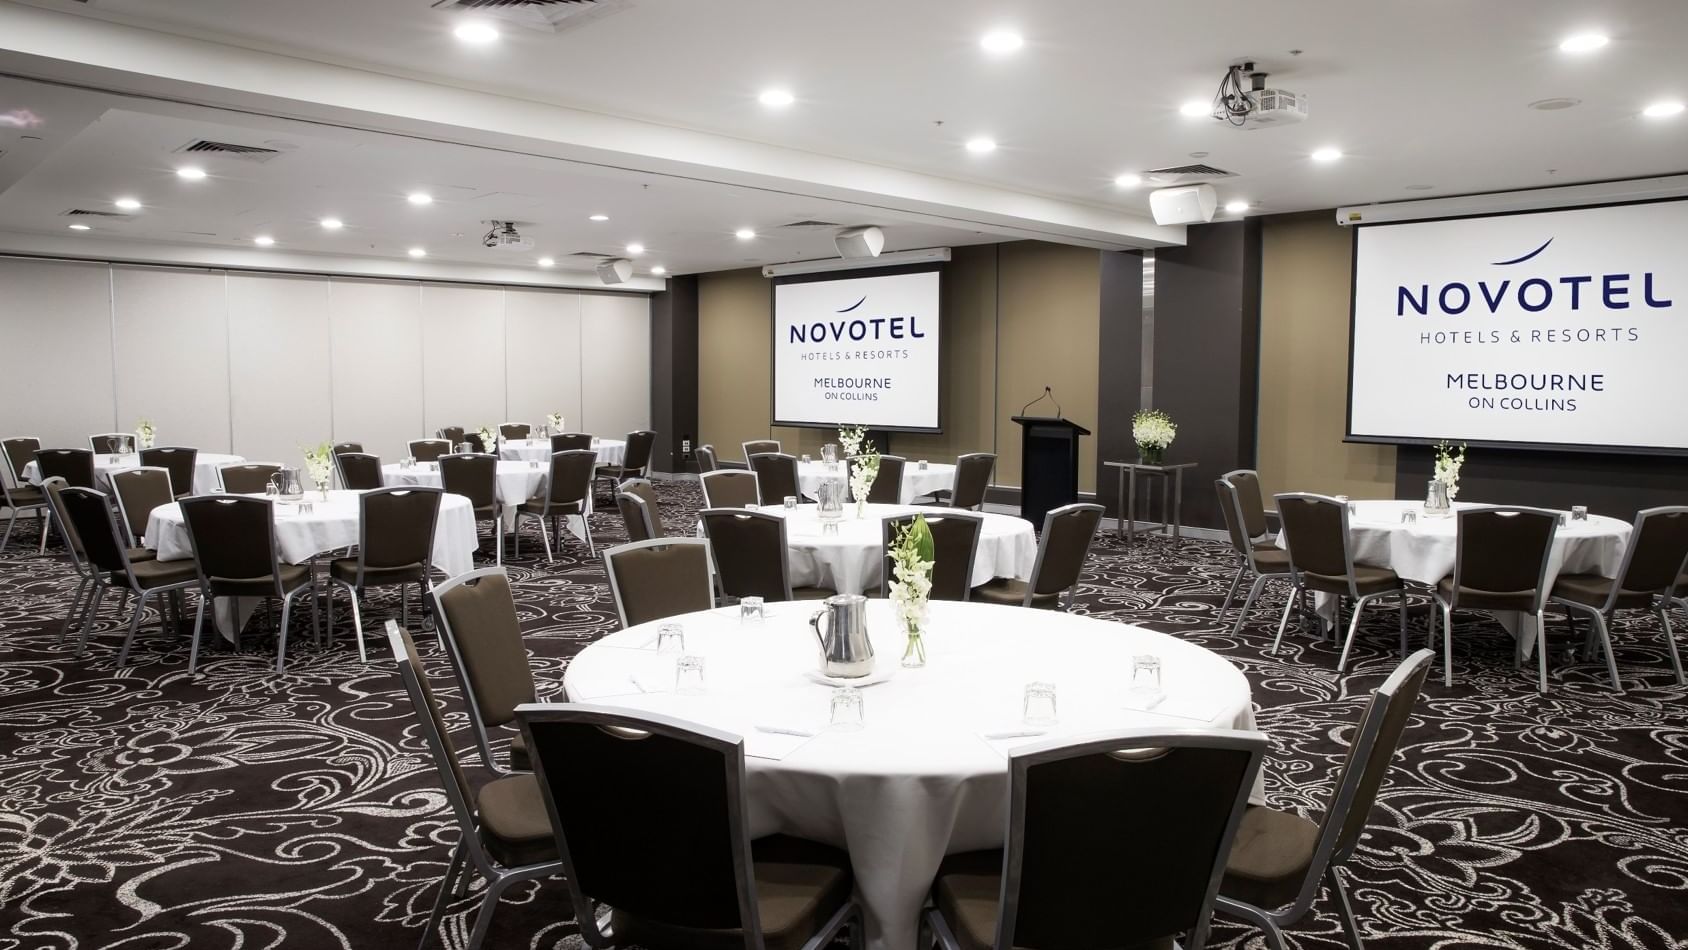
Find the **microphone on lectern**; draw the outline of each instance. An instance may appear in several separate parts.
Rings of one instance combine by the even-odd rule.
[[[1018,415],[1024,416],[1027,409],[1046,398],[1055,404],[1055,417],[1061,417],[1061,408],[1059,403],[1053,397],[1051,387],[1045,386],[1042,394],[1030,402],[1023,406]]]

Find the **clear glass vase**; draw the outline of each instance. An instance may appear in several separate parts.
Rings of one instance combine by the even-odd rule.
[[[924,607],[921,611],[921,619],[913,622],[903,622],[906,636],[905,647],[900,663],[903,668],[918,668],[926,666],[927,656],[923,633],[925,625],[925,612]]]

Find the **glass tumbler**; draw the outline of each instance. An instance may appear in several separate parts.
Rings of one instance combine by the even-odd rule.
[[[1144,696],[1159,696],[1162,691],[1161,661],[1158,656],[1145,654],[1133,656],[1132,667],[1131,690],[1133,694]]]
[[[678,657],[676,668],[675,693],[683,695],[698,695],[706,692],[705,673],[705,661],[703,657],[690,655]]]
[[[1045,726],[1054,725],[1057,721],[1057,700],[1055,684],[1043,681],[1034,681],[1026,684],[1023,695],[1022,712],[1022,719],[1025,724],[1033,726]]]
[[[832,692],[830,703],[830,722],[833,729],[840,731],[857,731],[864,727],[864,702],[861,690],[855,687],[844,686],[835,688]]]
[[[759,596],[746,596],[740,600],[740,618],[741,624],[750,624],[761,625],[766,618],[766,612],[764,598]]]
[[[677,623],[664,623],[659,626],[656,642],[656,649],[658,653],[683,653],[685,645],[684,629],[682,625]]]

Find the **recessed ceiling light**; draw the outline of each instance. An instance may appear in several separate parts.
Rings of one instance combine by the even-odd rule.
[[[760,93],[758,97],[759,102],[764,106],[772,108],[782,108],[792,105],[796,99],[790,91],[782,89],[769,89]]]
[[[426,249],[419,247],[412,247],[407,252],[410,257],[415,258],[421,258],[426,256]]]
[[[1024,42],[1023,38],[1019,33],[1009,30],[998,29],[987,33],[981,38],[980,45],[985,51],[995,54],[1003,54],[1015,52],[1021,48]]]
[[[749,240],[756,237],[756,232],[750,228],[740,228],[735,233],[735,237],[740,240]]]
[[[1674,116],[1683,112],[1685,107],[1682,101],[1661,101],[1650,104],[1644,108],[1643,115],[1650,118],[1662,118]]]
[[[265,235],[255,236],[253,241],[257,246],[266,247],[272,246],[275,242],[273,237]]]
[[[184,166],[176,169],[177,176],[185,180],[201,180],[207,177],[205,170],[196,166]]]
[[[1323,162],[1333,162],[1339,160],[1343,155],[1342,151],[1334,147],[1322,147],[1312,152],[1311,157],[1314,161]]]
[[[414,192],[407,195],[407,201],[413,205],[422,206],[431,204],[433,200],[432,196],[425,192]]]
[[[484,45],[496,41],[499,37],[499,31],[490,24],[479,21],[470,21],[459,24],[454,30],[454,34],[459,40],[469,44],[478,45]]]
[[[115,200],[114,204],[118,209],[128,211],[138,210],[142,207],[141,203],[138,199],[131,197],[120,197]]]
[[[1561,51],[1569,53],[1581,53],[1590,52],[1602,48],[1609,42],[1609,38],[1603,34],[1590,32],[1571,35],[1558,44]]]
[[[1114,184],[1119,187],[1124,188],[1133,188],[1142,185],[1142,178],[1139,174],[1129,173],[1118,175],[1114,180]]]
[[[68,228],[72,230],[83,231],[91,230],[91,226],[84,224],[77,223],[68,225]]]
[[[640,243],[634,242],[626,245],[626,250],[628,254],[636,256],[644,253],[645,247]]]
[[[589,220],[593,222],[605,222],[609,220],[608,216],[604,214],[594,214],[589,216]]]
[[[655,265],[650,268],[650,274],[660,276],[667,273],[666,268],[660,265]]]
[[[1245,200],[1234,200],[1224,204],[1224,210],[1228,213],[1239,214],[1247,211],[1251,204]]]
[[[1210,102],[1198,100],[1193,100],[1183,103],[1179,108],[1180,114],[1186,117],[1194,118],[1210,116],[1212,112],[1212,106]]]
[[[319,225],[326,230],[338,230],[344,227],[343,221],[338,218],[328,217],[320,220]]]
[[[983,154],[991,152],[995,150],[997,146],[994,140],[987,137],[977,137],[967,141],[965,144],[967,151],[977,154]]]
[[[554,266],[555,262],[553,258],[547,257],[543,257],[537,260],[538,267],[549,268]]]

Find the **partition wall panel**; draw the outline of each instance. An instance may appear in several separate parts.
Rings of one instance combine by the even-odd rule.
[[[231,452],[230,389],[226,275],[221,271],[128,267],[111,268],[113,352],[116,356],[116,431],[132,431],[142,418],[153,422],[160,444],[192,446],[208,452]]]
[[[582,431],[589,423],[582,413],[582,364],[604,356],[589,346],[583,354],[582,302],[593,298],[555,292],[507,290],[505,295],[507,421],[542,424],[549,413],[561,412],[569,429]],[[643,310],[649,310],[644,299],[637,301]],[[597,434],[614,435],[608,429]]]
[[[650,425],[650,328],[648,301],[619,296],[585,295],[581,298],[582,313],[581,336],[585,351],[581,360],[583,417],[588,430],[610,438]]]
[[[422,362],[425,381],[424,422],[429,433],[443,426],[458,425],[471,430],[505,421],[505,362],[504,293],[452,285],[426,284],[421,285]]]
[[[233,451],[252,460],[302,465],[302,449],[334,439],[330,392],[332,382],[329,319],[330,282],[324,277],[232,274],[228,276],[229,305],[230,407],[233,429]]]
[[[111,431],[116,422],[111,339],[110,274],[106,265],[0,258],[0,334],[6,357],[0,365],[0,437],[34,435],[47,447],[87,447],[90,433]]]
[[[334,441],[355,441],[387,462],[406,456],[408,440],[433,434],[424,427],[421,310],[420,288],[415,282],[335,281],[331,283],[329,307],[333,378],[332,405]]]

